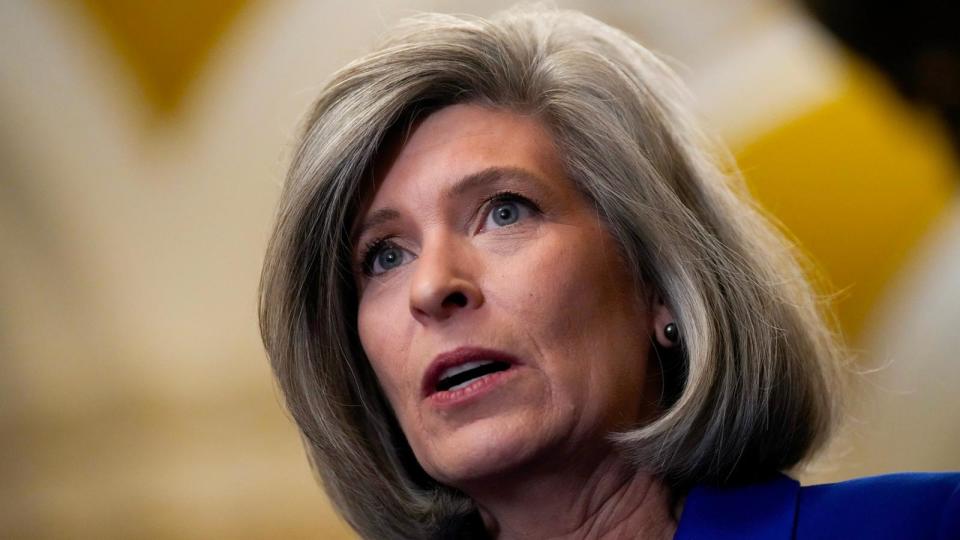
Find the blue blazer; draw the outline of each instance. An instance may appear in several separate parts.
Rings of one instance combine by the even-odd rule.
[[[903,473],[864,478],[832,484],[801,487],[797,481],[781,474],[766,482],[731,488],[696,487],[688,494],[674,540],[709,539],[772,539],[919,539],[960,540],[960,473]]]

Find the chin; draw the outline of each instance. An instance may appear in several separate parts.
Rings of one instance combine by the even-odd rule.
[[[518,423],[495,417],[475,421],[460,427],[443,437],[439,443],[430,445],[430,453],[419,460],[428,474],[439,482],[456,487],[469,483],[487,480],[509,473],[531,461],[547,445],[543,444],[543,438],[526,423]]]

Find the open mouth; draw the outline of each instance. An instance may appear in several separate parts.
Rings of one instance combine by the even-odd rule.
[[[442,372],[435,388],[436,392],[453,391],[466,387],[488,375],[498,372],[507,370],[511,367],[511,363],[495,360],[482,360],[478,361],[473,361],[448,368]]]
[[[422,383],[422,395],[425,397],[437,394],[450,398],[455,394],[462,394],[459,390],[484,387],[503,376],[498,374],[521,364],[520,360],[512,354],[487,348],[461,347],[438,355],[425,371]]]

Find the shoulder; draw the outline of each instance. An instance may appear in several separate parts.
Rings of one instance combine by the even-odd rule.
[[[960,473],[900,473],[855,479],[843,482],[805,487],[799,491],[797,517],[797,538],[818,538],[827,535],[843,535],[858,534],[865,537],[899,537],[945,539],[960,539]]]
[[[687,498],[676,536],[678,540],[701,538],[777,538],[802,540],[821,538],[909,538],[950,539],[960,538],[960,473],[905,473],[864,478],[831,484],[801,487],[798,482],[784,475],[777,475],[763,482],[733,487],[714,487],[700,486],[693,489]]]

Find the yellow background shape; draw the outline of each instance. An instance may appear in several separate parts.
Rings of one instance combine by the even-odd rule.
[[[176,112],[193,79],[201,72],[211,52],[240,12],[252,2],[245,0],[191,1],[187,0],[82,0],[85,6],[136,76],[145,98],[159,119],[170,116]]]
[[[836,296],[836,310],[843,332],[855,340],[869,321],[869,314],[946,206],[960,178],[944,133],[935,120],[902,101],[877,74],[850,60],[841,90],[830,100],[802,116],[756,138],[737,152],[738,162],[754,195],[784,226],[819,267],[829,283],[823,293]]]

